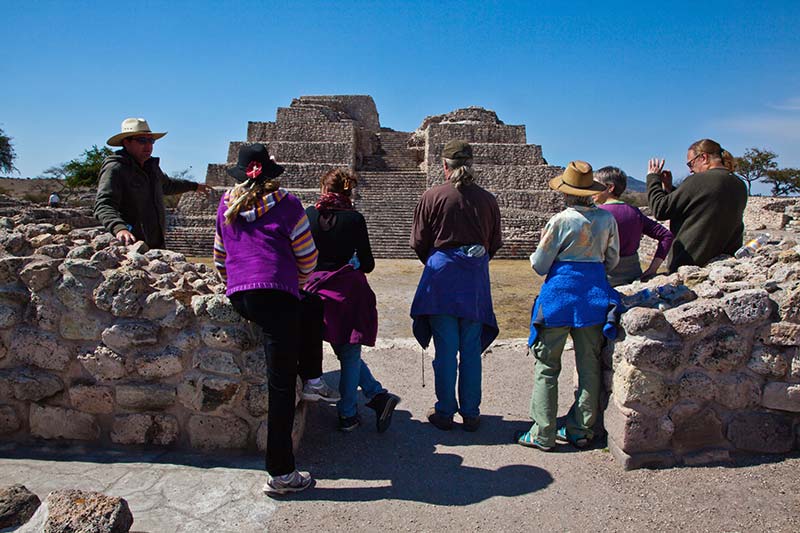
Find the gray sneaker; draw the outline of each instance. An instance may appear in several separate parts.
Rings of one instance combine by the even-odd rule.
[[[313,484],[313,480],[309,472],[301,472],[295,470],[288,474],[274,477],[269,475],[267,481],[262,489],[267,495],[283,494],[302,491],[308,488]]]
[[[334,389],[328,386],[326,382],[321,378],[318,384],[312,385],[310,381],[305,382],[302,393],[302,399],[306,401],[316,401],[323,400],[329,402],[336,402],[341,399],[339,393]]]

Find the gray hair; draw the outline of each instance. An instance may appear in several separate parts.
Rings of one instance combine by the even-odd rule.
[[[565,203],[567,207],[574,206],[581,206],[590,207],[595,205],[591,196],[580,196],[565,194],[564,197]]]
[[[475,177],[472,168],[472,159],[453,159],[443,158],[447,169],[451,171],[449,180],[457,190],[464,185],[468,185],[475,182]]]
[[[612,194],[617,197],[621,196],[627,188],[627,183],[628,177],[624,171],[617,167],[607,166],[594,171],[594,179],[607,186],[612,185],[614,186],[614,190]]]

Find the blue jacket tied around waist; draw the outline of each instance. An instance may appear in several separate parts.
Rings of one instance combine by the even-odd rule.
[[[451,249],[435,249],[428,258],[413,300],[410,314],[413,320],[412,329],[415,337],[424,349],[429,345],[432,333],[428,319],[429,315],[449,315],[476,321],[483,324],[481,339],[481,350],[485,350],[497,336],[499,331],[493,310],[489,277],[489,256],[471,257],[458,247]]]
[[[539,294],[534,303],[531,316],[530,333],[528,345],[532,346],[538,334],[536,326],[551,327],[572,327],[579,328],[604,324],[603,333],[605,337],[611,340],[615,339],[617,334],[617,325],[621,309],[620,295],[608,283],[603,263],[588,262],[556,261],[551,267]]]

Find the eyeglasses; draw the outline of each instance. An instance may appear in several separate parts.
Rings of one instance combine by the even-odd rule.
[[[131,140],[136,142],[141,145],[154,144],[157,140],[151,137],[132,137]]]
[[[688,161],[687,160],[686,164],[689,169],[689,170],[693,172],[693,163],[696,159],[705,154],[702,152],[700,153],[699,153],[694,157]]]

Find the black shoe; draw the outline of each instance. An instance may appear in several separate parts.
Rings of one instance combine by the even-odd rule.
[[[477,431],[480,425],[480,416],[472,417],[468,417],[462,416],[462,426],[464,430],[469,432],[473,432]]]
[[[366,405],[368,407],[376,411],[376,422],[377,432],[381,433],[386,431],[390,425],[394,410],[401,400],[399,396],[386,392],[381,392],[374,396]]]
[[[448,431],[452,429],[452,417],[448,417],[436,411],[435,408],[431,408],[427,415],[427,420],[437,428],[444,431]]]
[[[358,414],[348,417],[339,417],[339,430],[345,432],[350,432],[357,428],[360,424],[360,420]]]

